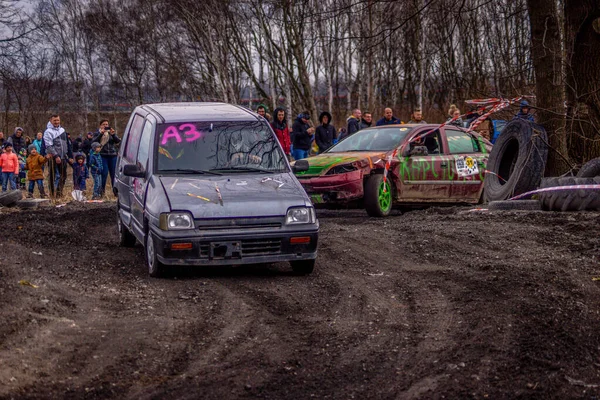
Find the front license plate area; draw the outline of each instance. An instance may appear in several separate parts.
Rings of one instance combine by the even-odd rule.
[[[241,242],[237,241],[238,242],[211,242],[210,247],[210,253],[209,255],[210,259],[237,259],[241,258],[242,254],[241,247]]]

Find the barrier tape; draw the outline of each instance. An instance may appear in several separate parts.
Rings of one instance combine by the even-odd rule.
[[[383,181],[384,184],[383,193],[387,193],[387,184],[386,186],[388,173],[391,163],[392,159],[396,157],[398,151],[397,147],[388,158],[388,159],[385,165]]]
[[[552,187],[539,189],[532,191],[527,192],[513,197],[508,200],[517,200],[532,196],[532,195],[545,192],[560,191],[572,190],[587,189],[600,190],[600,184],[591,184],[587,185],[572,185]]]

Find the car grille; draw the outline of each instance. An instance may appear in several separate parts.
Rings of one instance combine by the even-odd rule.
[[[271,255],[276,255],[281,253],[282,238],[269,238],[267,239],[247,239],[241,240],[242,257]],[[210,242],[204,242],[199,244],[199,257],[206,259],[210,257]]]
[[[242,240],[242,257],[247,256],[268,255],[272,255],[281,253],[281,246],[282,240],[277,238],[269,238],[267,239],[248,239]]]
[[[236,218],[220,219],[196,220],[196,228],[200,230],[223,230],[240,228],[243,229],[280,229],[283,224],[283,217],[270,217],[266,218]]]

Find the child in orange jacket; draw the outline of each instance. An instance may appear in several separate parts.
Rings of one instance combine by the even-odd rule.
[[[6,143],[4,147],[5,152],[0,157],[0,167],[2,171],[2,191],[6,192],[9,181],[11,190],[15,190],[16,188],[15,176],[18,176],[19,170],[19,163],[18,158],[16,154],[14,154],[12,144]]]
[[[37,184],[40,194],[41,198],[46,198],[43,182],[43,166],[48,160],[44,157],[39,154],[35,145],[31,144],[28,148],[29,152],[26,162],[26,169],[28,170],[27,177],[29,182],[28,191],[28,197],[32,198],[35,186]]]

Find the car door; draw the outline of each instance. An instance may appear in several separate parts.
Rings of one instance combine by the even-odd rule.
[[[451,176],[448,167],[451,159],[444,152],[444,145],[438,128],[423,136],[432,128],[422,129],[411,135],[411,139],[418,135],[423,137],[422,142],[414,145],[424,145],[428,151],[428,155],[411,155],[400,158],[397,176],[397,201],[410,203],[419,202],[447,202],[450,196],[453,177]]]
[[[146,172],[146,176],[142,178],[132,178],[131,202],[132,206],[132,214],[135,227],[138,233],[143,233],[144,219],[145,199],[148,179],[149,157],[151,142],[154,137],[156,122],[152,116],[148,115],[144,123],[135,158],[135,163],[142,168]]]
[[[131,196],[130,198],[131,177],[123,175],[123,166],[132,163],[131,155],[133,153],[134,147],[136,152],[144,121],[144,117],[136,113],[131,116],[124,135],[121,148],[119,150],[119,157],[116,175],[115,179],[118,197],[119,207],[122,212],[123,222],[126,226],[130,227],[131,223]]]
[[[449,166],[453,180],[451,195],[452,201],[463,202],[477,202],[480,197],[483,184],[484,171],[487,164],[487,160],[489,155],[480,141],[477,136],[455,127],[445,126],[444,130],[448,148],[447,154],[452,158]]]

